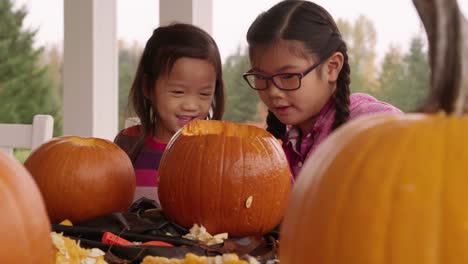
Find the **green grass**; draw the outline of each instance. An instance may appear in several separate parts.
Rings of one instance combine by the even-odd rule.
[[[14,157],[18,160],[23,164],[24,162],[30,154],[31,152],[31,150],[27,149],[15,149],[14,152]]]

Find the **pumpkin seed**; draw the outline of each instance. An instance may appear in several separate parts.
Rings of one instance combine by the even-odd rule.
[[[253,196],[249,196],[246,201],[245,204],[246,208],[250,208],[252,204],[253,200]]]

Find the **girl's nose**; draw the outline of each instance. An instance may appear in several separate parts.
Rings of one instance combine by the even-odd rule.
[[[267,83],[267,89],[265,91],[269,96],[273,98],[277,97],[281,97],[283,95],[283,91],[276,86],[271,80],[268,80]]]
[[[198,109],[198,104],[197,100],[194,100],[190,98],[188,98],[184,100],[182,104],[182,109],[186,111],[194,111]]]

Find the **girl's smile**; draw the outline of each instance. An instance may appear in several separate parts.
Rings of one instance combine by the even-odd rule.
[[[197,116],[187,116],[177,115],[178,123],[179,126],[182,127],[191,121],[197,118],[195,117]]]

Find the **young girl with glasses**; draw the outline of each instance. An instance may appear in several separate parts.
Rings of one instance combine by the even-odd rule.
[[[277,137],[283,140],[283,146],[294,176],[297,176],[304,162],[321,142],[334,130],[347,121],[366,114],[381,112],[401,113],[400,110],[386,103],[379,101],[367,94],[350,94],[350,68],[348,62],[347,47],[331,15],[323,7],[308,1],[282,1],[267,11],[259,15],[248,30],[247,39],[249,46],[249,55],[252,68],[243,76],[250,86],[257,91],[261,99],[269,109],[267,120],[267,130]]]
[[[135,199],[146,197],[158,201],[157,188],[158,184],[157,177],[160,160],[169,140],[179,129],[192,120],[197,119],[221,119],[224,111],[224,90],[221,59],[217,45],[210,35],[203,30],[193,25],[179,23],[157,28],[147,42],[139,63],[129,96],[129,105],[139,118],[141,124],[127,128],[120,132],[114,140],[131,158],[135,171],[137,184],[136,188]]]

